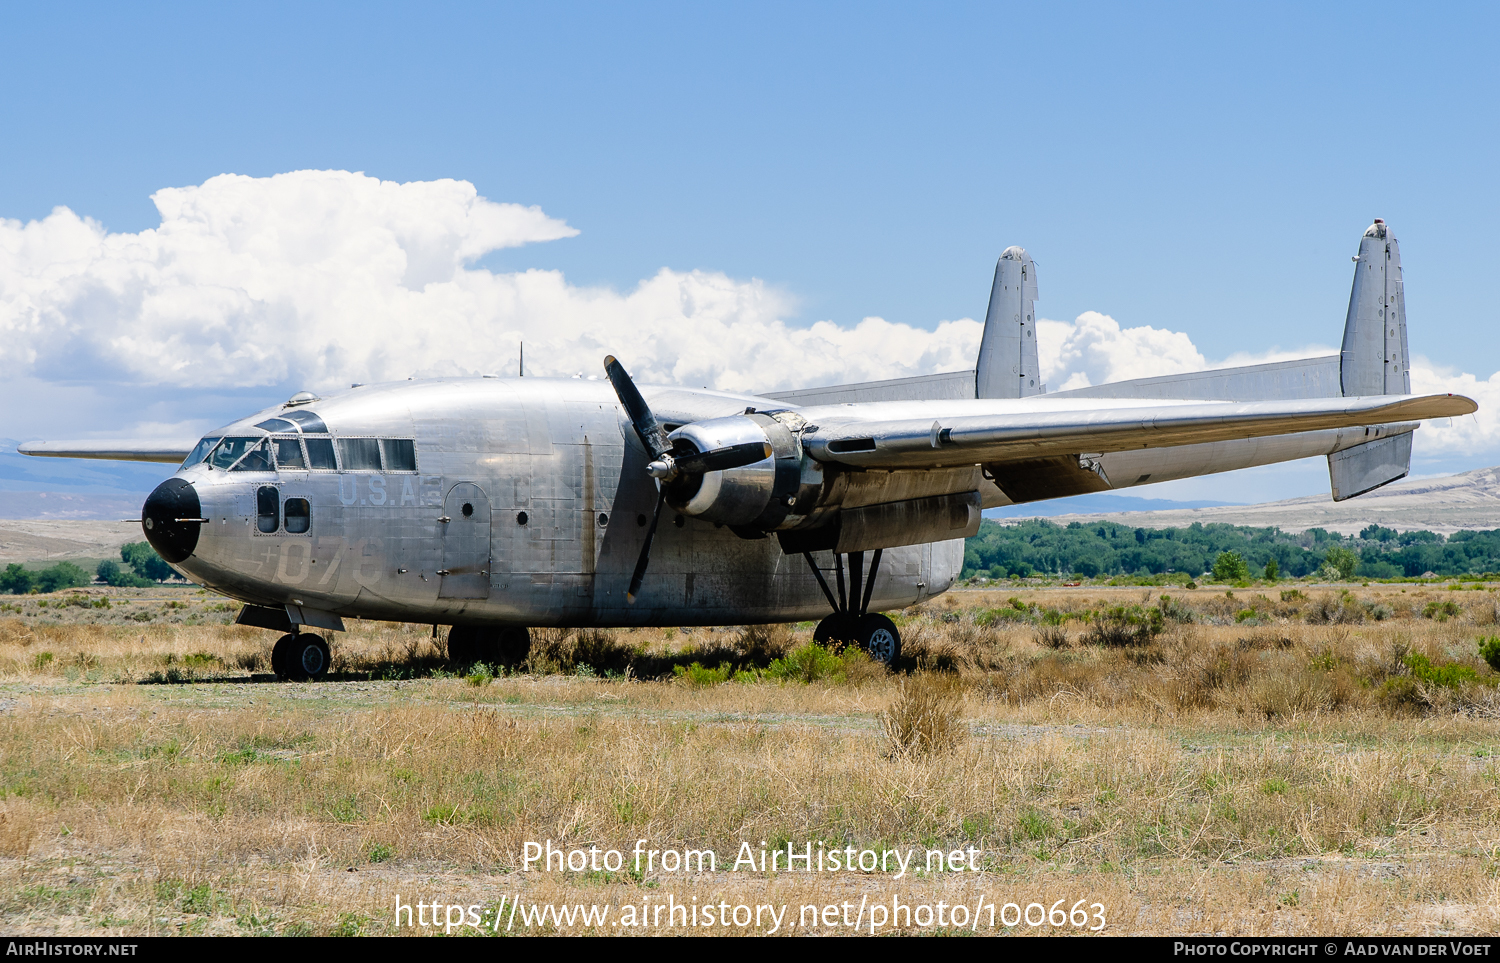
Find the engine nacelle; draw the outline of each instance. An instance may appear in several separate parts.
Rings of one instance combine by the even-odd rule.
[[[768,414],[753,412],[696,422],[678,428],[668,436],[677,454],[697,453],[745,443],[770,443],[772,456],[742,467],[678,477],[666,485],[666,502],[675,512],[732,527],[742,534],[756,538],[775,529],[784,520],[797,500],[800,485],[802,453],[799,436]]]

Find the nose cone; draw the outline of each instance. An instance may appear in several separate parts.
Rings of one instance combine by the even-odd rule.
[[[160,556],[169,563],[180,563],[190,557],[197,545],[201,528],[201,507],[198,495],[192,484],[183,479],[174,477],[162,483],[149,496],[143,508],[142,523],[146,539]]]

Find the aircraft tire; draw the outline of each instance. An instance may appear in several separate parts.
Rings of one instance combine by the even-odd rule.
[[[475,650],[474,629],[466,626],[452,626],[449,631],[447,639],[447,660],[451,666],[466,666],[471,664],[476,660]]]
[[[289,647],[287,657],[284,664],[287,670],[287,678],[296,681],[317,681],[327,674],[331,661],[331,652],[327,643],[322,637],[308,633],[295,635],[293,644]]]
[[[883,614],[872,613],[858,618],[855,627],[856,642],[876,661],[888,666],[894,665],[900,655],[901,646],[900,633],[894,622]]]
[[[816,644],[829,648],[840,648],[843,644],[856,640],[856,617],[843,613],[835,613],[821,620],[814,631],[813,640]]]
[[[291,652],[297,641],[297,634],[290,633],[282,636],[274,645],[271,655],[271,668],[277,679],[282,680],[289,678],[289,667]]]
[[[518,666],[525,663],[530,654],[531,642],[529,631],[526,627],[508,627],[501,632],[498,644],[499,663],[508,666]]]

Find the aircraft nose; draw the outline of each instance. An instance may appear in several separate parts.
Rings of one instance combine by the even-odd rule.
[[[197,491],[191,483],[183,479],[174,477],[163,482],[148,497],[142,510],[142,524],[146,539],[160,556],[169,563],[180,563],[190,557],[197,545],[201,528],[201,505]]]

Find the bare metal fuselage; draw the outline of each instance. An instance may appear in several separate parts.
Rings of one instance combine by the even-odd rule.
[[[643,455],[608,383],[573,379],[467,379],[401,383],[357,389],[312,406],[338,437],[415,438],[417,471],[223,471],[201,464],[178,471],[197,491],[204,517],[196,548],[177,568],[193,580],[237,599],[270,606],[291,605],[342,616],[415,622],[541,626],[609,626],[748,623],[822,618],[829,605],[802,557],[784,555],[775,538],[742,539],[727,528],[668,512],[657,533],[643,590],[633,604],[625,594],[657,495]],[[903,607],[946,590],[962,568],[962,539],[887,550],[874,587],[870,610]],[[683,420],[743,411],[745,396],[673,390],[658,394],[665,417]],[[305,533],[261,532],[257,523],[257,494],[268,485],[278,490],[277,503],[306,498],[312,521]],[[273,408],[215,433],[230,435],[279,410]]]

